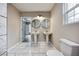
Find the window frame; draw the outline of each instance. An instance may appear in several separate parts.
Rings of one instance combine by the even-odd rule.
[[[76,21],[75,15],[76,16],[78,14],[79,14],[79,13],[77,13],[75,14],[75,10],[78,6],[79,8],[79,4],[75,4],[73,7],[68,10],[66,10],[68,7],[68,3],[64,3],[63,6],[63,24],[70,24],[77,23],[78,22],[79,24],[79,21]],[[70,17],[74,17],[74,22],[72,22],[68,23],[68,18]],[[73,15],[68,17],[68,13],[71,12],[73,11]]]

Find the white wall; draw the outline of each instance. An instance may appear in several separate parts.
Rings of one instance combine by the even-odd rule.
[[[21,12],[20,15],[21,16],[33,17],[35,17],[40,14],[44,16],[45,17],[49,18],[50,16],[50,12]]]
[[[79,23],[66,25],[63,25],[63,17],[62,12],[63,12],[62,8],[62,4],[56,4],[52,10],[51,13],[51,30],[53,34],[53,40],[54,46],[59,49],[60,49],[60,46],[59,39],[64,38],[65,38],[69,40],[73,41],[77,43],[79,43]]]
[[[20,33],[19,35],[20,31],[19,33],[20,29],[20,16],[18,11],[13,5],[9,4],[8,4],[8,48],[12,47],[14,45],[18,42],[20,41],[19,37]]]

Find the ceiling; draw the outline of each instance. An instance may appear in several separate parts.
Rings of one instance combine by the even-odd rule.
[[[52,3],[13,3],[14,6],[21,12],[39,12],[37,11],[42,12],[47,12],[51,10],[53,8],[54,4]]]

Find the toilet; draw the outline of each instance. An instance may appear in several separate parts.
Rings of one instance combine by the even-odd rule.
[[[60,39],[60,51],[56,49],[53,50],[49,50],[47,51],[47,56],[79,56],[79,44],[76,43],[66,39]],[[61,52],[60,52],[61,51]]]

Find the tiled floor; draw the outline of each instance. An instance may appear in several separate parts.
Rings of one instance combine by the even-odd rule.
[[[52,49],[56,49],[54,48],[53,48],[51,44],[48,44],[44,42],[38,42],[38,44],[32,43],[32,44],[28,42],[29,43],[26,42],[24,43],[22,43],[18,45],[12,49],[8,51],[8,56],[46,56],[47,51]]]

